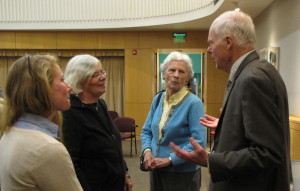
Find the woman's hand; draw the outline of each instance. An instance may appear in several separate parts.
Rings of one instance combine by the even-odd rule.
[[[146,151],[144,154],[144,164],[146,168],[147,169],[149,170],[153,170],[157,168],[160,168],[168,166],[171,164],[171,160],[168,158],[154,158],[151,152],[152,151]]]
[[[150,151],[146,151],[144,154],[144,165],[147,170],[153,170],[154,168],[153,169],[152,165],[154,158],[151,151],[149,150]]]
[[[154,158],[154,159],[152,163],[152,167],[153,169],[165,167],[171,165],[171,160],[168,158]]]

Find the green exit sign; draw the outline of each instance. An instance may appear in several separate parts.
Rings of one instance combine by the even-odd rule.
[[[174,42],[180,43],[181,42],[185,42],[185,37],[187,36],[186,33],[173,33]]]

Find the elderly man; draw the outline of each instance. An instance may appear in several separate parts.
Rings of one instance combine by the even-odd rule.
[[[208,166],[212,181],[210,185],[210,191],[284,191],[290,190],[291,173],[289,131],[289,116],[287,94],[284,83],[278,72],[272,65],[265,61],[260,61],[258,54],[254,49],[255,39],[255,28],[252,20],[247,14],[237,11],[230,11],[224,13],[214,20],[210,28],[208,38],[209,46],[207,51],[211,54],[217,69],[230,73],[228,83],[228,87],[224,99],[223,108],[219,119],[211,116],[207,116],[201,119],[201,123],[207,127],[216,129],[214,145],[212,153],[207,152],[192,138],[189,139],[195,150],[192,152],[184,151],[172,143],[170,145],[178,156],[184,159],[202,166]]]

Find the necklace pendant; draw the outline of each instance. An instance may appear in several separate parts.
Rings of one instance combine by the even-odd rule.
[[[98,113],[98,101],[97,99],[96,107],[95,108]]]

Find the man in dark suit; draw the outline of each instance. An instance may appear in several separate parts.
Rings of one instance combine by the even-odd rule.
[[[172,143],[170,144],[177,156],[194,163],[204,166],[208,166],[211,177],[210,191],[286,191],[290,190],[290,184],[292,180],[290,159],[289,116],[287,94],[284,83],[279,73],[271,64],[264,60],[260,60],[258,54],[254,49],[255,39],[255,28],[252,19],[247,14],[237,11],[228,11],[219,16],[211,25],[208,38],[209,43],[208,52],[211,53],[217,69],[219,69],[229,73],[229,84],[225,96],[220,118],[216,118],[207,115],[205,119],[201,119],[201,123],[206,126],[212,128],[216,128],[215,140],[212,152],[210,154],[200,146],[192,137],[190,141],[195,148],[194,152],[188,152],[181,149]]]

